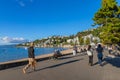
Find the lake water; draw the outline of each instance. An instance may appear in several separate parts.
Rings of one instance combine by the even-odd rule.
[[[8,61],[21,59],[26,58],[28,57],[28,53],[27,48],[22,47],[18,48],[13,45],[7,45],[5,46],[0,46],[0,62],[4,62]],[[41,55],[44,54],[53,53],[55,49],[64,50],[66,49],[63,48],[35,48],[35,56]]]

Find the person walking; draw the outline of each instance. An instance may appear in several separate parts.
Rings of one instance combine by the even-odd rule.
[[[93,64],[93,51],[90,44],[89,46],[88,44],[87,53],[87,54],[89,58],[89,63],[88,63],[91,67]]]
[[[34,43],[32,42],[31,41],[30,46],[28,49],[28,59],[29,63],[23,68],[23,73],[26,73],[26,70],[31,66],[35,72],[36,60],[35,60],[34,47]]]
[[[98,64],[99,62],[100,66],[102,66],[103,54],[103,46],[102,48],[101,44],[98,44],[97,48],[96,49],[96,50],[98,54],[97,53],[98,60]]]

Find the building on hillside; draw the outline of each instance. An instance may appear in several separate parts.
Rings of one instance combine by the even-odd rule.
[[[69,39],[68,38],[67,43],[69,43],[73,42],[73,39]]]
[[[97,40],[98,44],[100,42],[100,38],[98,37],[93,37],[92,41],[93,39],[93,41]]]
[[[76,37],[73,39],[73,43],[79,45],[80,44],[79,39],[80,38]]]
[[[68,43],[78,44],[79,46],[79,39],[80,38],[76,37],[72,39],[68,39],[67,42]]]
[[[88,37],[90,40],[90,44],[92,41],[93,35],[91,34],[88,35],[83,37],[84,38],[84,42],[86,45],[86,41]]]
[[[90,40],[90,45],[92,42],[93,44],[96,39],[97,43],[100,42],[100,38],[99,37],[95,37],[91,34],[90,34],[86,36],[83,36],[85,45],[86,43],[86,39],[89,38]]]

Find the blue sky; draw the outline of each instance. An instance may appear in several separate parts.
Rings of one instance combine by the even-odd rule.
[[[101,0],[60,0],[0,0],[0,43],[4,43],[11,42],[8,40],[10,40],[14,42],[13,40],[17,41],[21,40],[26,41],[26,39],[29,40],[33,40],[42,38],[54,35],[68,35],[75,34],[80,31],[86,30],[90,28],[92,28],[93,21],[92,20],[93,17],[95,12],[100,8]],[[116,0],[119,2],[120,2],[120,0]]]

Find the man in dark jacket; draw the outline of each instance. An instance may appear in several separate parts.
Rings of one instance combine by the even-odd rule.
[[[26,69],[28,69],[31,65],[34,71],[35,70],[36,60],[35,60],[34,47],[34,43],[32,42],[31,41],[30,46],[28,49],[28,59],[29,63],[23,68],[23,73],[26,73]]]
[[[99,45],[98,43],[98,48],[97,46],[96,50],[98,54],[97,53],[98,60],[98,64],[99,62],[100,66],[102,66],[103,54],[103,48],[100,43]]]

